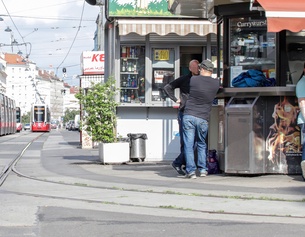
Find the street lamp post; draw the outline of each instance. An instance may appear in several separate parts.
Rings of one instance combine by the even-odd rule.
[[[27,59],[31,53],[32,46],[30,42],[28,42],[18,43],[14,37],[13,31],[11,30],[9,26],[7,26],[7,28],[3,31],[10,33],[10,44],[8,44],[0,43],[0,47],[4,47],[6,46],[11,47],[11,50],[13,54],[14,46],[18,47],[19,46],[25,46],[26,52],[26,56],[25,58]],[[20,49],[17,54],[22,55],[22,51]],[[29,51],[28,49],[29,46]]]

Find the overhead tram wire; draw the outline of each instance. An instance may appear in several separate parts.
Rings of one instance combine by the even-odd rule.
[[[25,43],[24,39],[15,23],[13,19],[12,18],[12,17],[9,12],[3,0],[1,0],[2,3],[7,13],[10,18],[10,19],[12,22],[16,30],[21,38],[23,42],[24,43]]]
[[[62,2],[58,4],[53,4],[42,7],[30,8],[32,9],[26,9],[26,11],[30,11],[42,9],[49,8],[56,6],[64,5],[72,3],[74,3],[74,4],[79,1],[80,2],[83,0],[74,0],[70,1]],[[30,18],[35,18],[35,17],[19,16],[12,16],[15,17]],[[45,18],[37,18],[40,19],[47,19]],[[59,20],[58,17],[57,19]]]
[[[10,19],[19,35],[21,38],[23,43],[19,44],[17,42],[17,45],[25,45],[26,56],[27,60],[28,58],[31,53],[32,47],[31,43],[27,42],[25,42],[24,38],[21,34],[18,28],[9,12],[3,0],[1,0],[2,3],[7,13],[10,18]],[[12,48],[12,52],[13,50],[13,42],[11,42]],[[27,45],[29,45],[29,52],[27,46]],[[13,40],[12,38],[11,40]]]
[[[18,33],[24,42],[24,38],[21,34],[17,26],[12,18],[14,17],[29,18],[43,19],[56,20],[74,21],[78,20],[79,21],[79,25],[78,27],[76,26],[73,28],[77,28],[77,31],[72,44],[66,56],[59,66],[58,65],[56,73],[60,67],[65,61],[69,54],[70,56],[72,47],[74,48],[74,46],[76,38],[79,34],[80,28],[83,27],[87,27],[85,26],[81,26],[81,24],[85,21],[89,22],[93,22],[96,20],[91,20],[85,19],[83,18],[84,14],[85,1],[83,1],[82,13],[81,14],[81,19],[73,18],[68,18],[60,17],[62,18],[56,17],[35,17],[19,16],[15,16],[10,13],[5,5],[4,0],[1,0],[1,1],[5,7],[6,11],[8,15],[1,14],[3,15],[0,16],[6,16],[10,17],[11,20]],[[25,38],[27,36],[26,34]],[[65,2],[68,3],[70,2]],[[64,4],[66,3],[61,3]]]
[[[60,63],[56,69],[56,71],[55,75],[57,75],[58,71],[58,70],[60,67],[64,62],[68,56],[74,44],[76,39],[81,27],[83,15],[86,1],[84,0],[83,3],[83,5],[80,19],[78,28],[76,34],[70,47],[65,57],[61,63]]]
[[[46,20],[53,20],[58,21],[56,20],[67,21],[79,21],[79,19],[77,18],[69,18],[53,17],[43,17],[27,16],[10,15],[9,14],[7,15],[1,14],[1,16],[6,16],[18,18],[27,18],[31,19]],[[84,19],[81,21],[95,22],[95,20],[89,19]],[[2,2],[4,1],[2,0],[1,0]]]

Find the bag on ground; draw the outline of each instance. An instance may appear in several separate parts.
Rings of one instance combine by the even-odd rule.
[[[218,174],[219,172],[219,163],[217,157],[217,151],[214,149],[208,151],[207,162],[208,174]]]

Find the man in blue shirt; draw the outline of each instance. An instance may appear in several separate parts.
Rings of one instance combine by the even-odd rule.
[[[298,119],[297,122],[301,130],[301,134],[302,152],[302,160],[301,162],[302,176],[305,181],[305,76],[303,76],[298,82],[296,86],[296,97],[298,98],[298,102],[300,111],[298,115]]]

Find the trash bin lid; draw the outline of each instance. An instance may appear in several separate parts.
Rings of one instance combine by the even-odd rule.
[[[134,134],[130,133],[126,135],[132,140],[139,139],[137,138],[147,139],[147,135],[144,133],[140,133]]]

